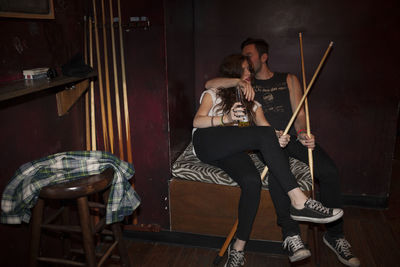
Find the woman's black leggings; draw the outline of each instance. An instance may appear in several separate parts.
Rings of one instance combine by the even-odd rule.
[[[283,151],[279,145],[274,129],[270,127],[260,126],[252,126],[250,127],[219,127],[201,128],[196,130],[193,136],[193,144],[197,155],[200,160],[204,162],[218,167],[225,171],[232,179],[238,183],[241,188],[241,194],[238,211],[238,227],[236,235],[240,240],[248,240],[252,229],[253,222],[257,212],[260,198],[261,182],[260,175],[251,159],[248,155],[246,151],[251,150],[259,150],[262,154],[270,171],[278,181],[283,191],[286,193],[299,186],[290,170],[288,160]]]

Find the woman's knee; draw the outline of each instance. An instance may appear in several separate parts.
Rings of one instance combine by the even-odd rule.
[[[272,143],[273,144],[278,144],[278,142],[275,131],[272,127],[262,126],[256,127],[256,130],[254,131],[254,135],[252,137],[255,142],[256,140],[256,142],[260,148],[265,147],[270,147]]]
[[[276,136],[275,132],[273,128],[269,126],[260,126],[256,127],[257,131],[257,135],[258,134],[260,138],[271,137],[276,137]]]
[[[259,175],[256,176],[252,175],[254,176],[250,176],[244,177],[244,178],[240,184],[239,184],[242,190],[242,192],[246,192],[250,193],[259,194],[261,191],[262,183]]]

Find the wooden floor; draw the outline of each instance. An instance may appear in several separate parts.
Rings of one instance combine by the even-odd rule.
[[[350,207],[345,207],[345,229],[346,237],[353,247],[353,251],[360,259],[363,266],[389,267],[400,266],[400,216],[400,160],[395,158],[394,162],[393,175],[388,210],[382,210],[366,209]],[[127,240],[129,252],[133,266],[152,266],[199,267],[212,266],[212,263],[217,253],[216,249],[212,249],[165,244],[154,242],[143,242]],[[316,266],[312,258],[296,264],[290,264],[288,258],[282,255],[273,255],[265,253],[252,253],[250,252],[246,254],[246,266]],[[319,234],[320,258],[320,266],[324,267],[343,266],[336,257],[322,242],[322,230]],[[108,267],[115,266],[109,263]],[[218,266],[223,266],[224,262]],[[313,242],[309,242],[310,246]]]

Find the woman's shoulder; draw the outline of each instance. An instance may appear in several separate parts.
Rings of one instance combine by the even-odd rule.
[[[209,88],[211,89],[207,89],[203,91],[202,95],[205,95],[206,93],[210,94],[213,98],[216,97],[218,90],[217,88]]]
[[[209,92],[207,93],[216,94],[217,93],[219,89],[217,88],[212,87],[212,88],[207,89],[203,92]]]
[[[209,89],[207,89],[203,91],[200,98],[200,102],[202,102],[202,100],[206,94],[209,94],[212,98],[212,99],[215,104],[216,98],[217,89],[211,88]]]

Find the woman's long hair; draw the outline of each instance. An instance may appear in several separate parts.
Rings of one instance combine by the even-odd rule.
[[[219,72],[221,77],[232,78],[241,78],[243,72],[242,65],[244,61],[248,62],[251,75],[252,78],[254,74],[251,61],[250,63],[249,58],[240,54],[234,54],[226,57],[223,61],[220,66]],[[221,103],[216,106],[216,111],[221,111],[225,114],[229,113],[231,108],[236,101],[237,103],[236,94],[236,87],[225,88],[219,87],[217,92],[217,96],[221,98]],[[253,101],[250,102],[242,96],[242,101],[246,109],[250,122],[253,123],[255,116],[253,109],[254,103]]]

